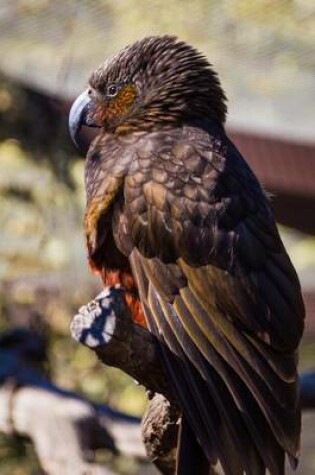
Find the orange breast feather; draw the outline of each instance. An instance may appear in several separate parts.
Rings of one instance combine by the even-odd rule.
[[[86,210],[85,221],[85,230],[90,268],[96,274],[100,275],[105,286],[112,286],[121,285],[125,290],[125,295],[127,304],[130,310],[133,321],[142,326],[146,327],[146,323],[136,284],[133,278],[128,258],[119,251],[113,237],[111,225],[111,206],[121,183],[121,178],[109,177],[106,182],[107,186],[104,187],[102,195],[94,198],[89,204]]]
[[[102,280],[105,286],[114,286],[119,285],[126,289],[125,296],[127,305],[130,311],[132,318],[133,322],[142,326],[145,327],[147,326],[141,303],[138,295],[138,291],[131,273],[132,272],[116,270],[112,271],[113,270],[107,271],[104,267],[101,271]]]

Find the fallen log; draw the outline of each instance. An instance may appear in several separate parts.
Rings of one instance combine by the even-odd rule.
[[[45,342],[41,336],[28,330],[17,329],[1,335],[0,340],[0,431],[10,436],[18,435],[32,439],[41,467],[48,475],[88,475],[112,475],[113,472],[104,466],[94,463],[95,449],[106,448],[115,454],[120,453],[145,460],[146,456],[141,439],[141,428],[139,419],[124,414],[101,404],[94,404],[76,393],[64,390],[50,382],[39,367],[45,356]]]

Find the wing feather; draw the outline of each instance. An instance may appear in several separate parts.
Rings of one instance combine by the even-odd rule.
[[[299,449],[300,419],[296,365],[296,349],[303,330],[304,310],[299,282],[279,237],[270,207],[258,182],[238,152],[224,135],[215,141],[203,130],[185,127],[179,131],[152,134],[152,157],[150,169],[142,173],[141,160],[134,167],[137,179],[126,180],[125,193],[128,198],[123,211],[127,224],[125,233],[134,247],[130,257],[149,327],[160,339],[165,362],[180,399],[184,413],[209,459],[218,457],[225,471],[231,475],[265,473],[265,467],[274,475],[283,475],[285,450],[295,462]],[[142,204],[137,213],[137,202]]]
[[[174,356],[166,355],[168,366],[172,368],[172,380],[177,383],[178,393],[182,404],[188,406],[185,413],[210,460],[213,459],[212,449],[211,445],[214,444],[220,456],[220,462],[227,475],[242,475],[243,467],[247,465],[246,459],[243,457],[244,441],[242,434],[241,426],[238,427],[238,435],[235,430],[232,438],[226,423],[222,425],[221,411],[223,411],[226,419],[230,422],[231,417],[239,415],[234,411],[227,411],[228,405],[224,404],[224,394],[219,394],[220,388],[217,376],[214,381],[210,369],[205,367],[200,354],[193,346],[187,334],[183,329],[181,321],[167,303],[159,302],[154,290],[150,286],[150,308],[155,308],[154,316],[160,330],[162,329],[167,347],[176,355],[177,365],[174,365]],[[202,368],[206,373],[207,378],[202,381],[195,369]],[[156,308],[162,303],[159,312]],[[189,352],[190,360],[186,357]],[[152,300],[156,301],[152,306]],[[179,378],[182,384],[178,384]]]

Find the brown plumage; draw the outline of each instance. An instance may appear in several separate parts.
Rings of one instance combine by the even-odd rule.
[[[86,166],[87,209],[86,214],[86,232],[90,264],[101,274],[106,285],[123,284],[136,321],[146,325],[158,336],[166,369],[181,402],[184,422],[181,437],[177,473],[182,474],[197,473],[185,460],[187,450],[195,453],[196,461],[202,458],[191,437],[195,437],[209,462],[219,462],[227,475],[262,475],[268,468],[270,475],[282,475],[284,471],[284,456],[286,452],[293,466],[297,464],[300,435],[300,415],[296,366],[298,344],[303,331],[304,310],[299,281],[279,236],[269,202],[253,173],[223,130],[226,111],[225,97],[216,74],[203,56],[190,46],[172,37],[150,37],[131,45],[106,62],[91,76],[89,90],[77,99],[70,114],[70,130],[74,139],[82,124],[100,128],[100,133],[90,146]],[[190,452],[187,458],[191,464],[194,454]]]

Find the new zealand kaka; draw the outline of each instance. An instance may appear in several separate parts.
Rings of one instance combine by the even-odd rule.
[[[99,133],[91,144],[87,155],[85,176],[87,197],[85,228],[90,266],[101,275],[105,285],[122,285],[135,321],[148,327],[158,338],[165,367],[180,402],[183,412],[177,460],[177,474],[206,473],[205,465],[218,462],[226,475],[284,474],[285,453],[295,468],[298,459],[300,439],[300,416],[297,368],[297,348],[303,331],[304,309],[299,281],[279,236],[268,198],[248,165],[226,134],[224,126],[227,111],[226,98],[216,74],[205,57],[192,47],[171,36],[145,38],[127,47],[101,65],[91,76],[88,89],[75,100],[70,113],[70,133],[75,140],[81,125],[99,127]]]

